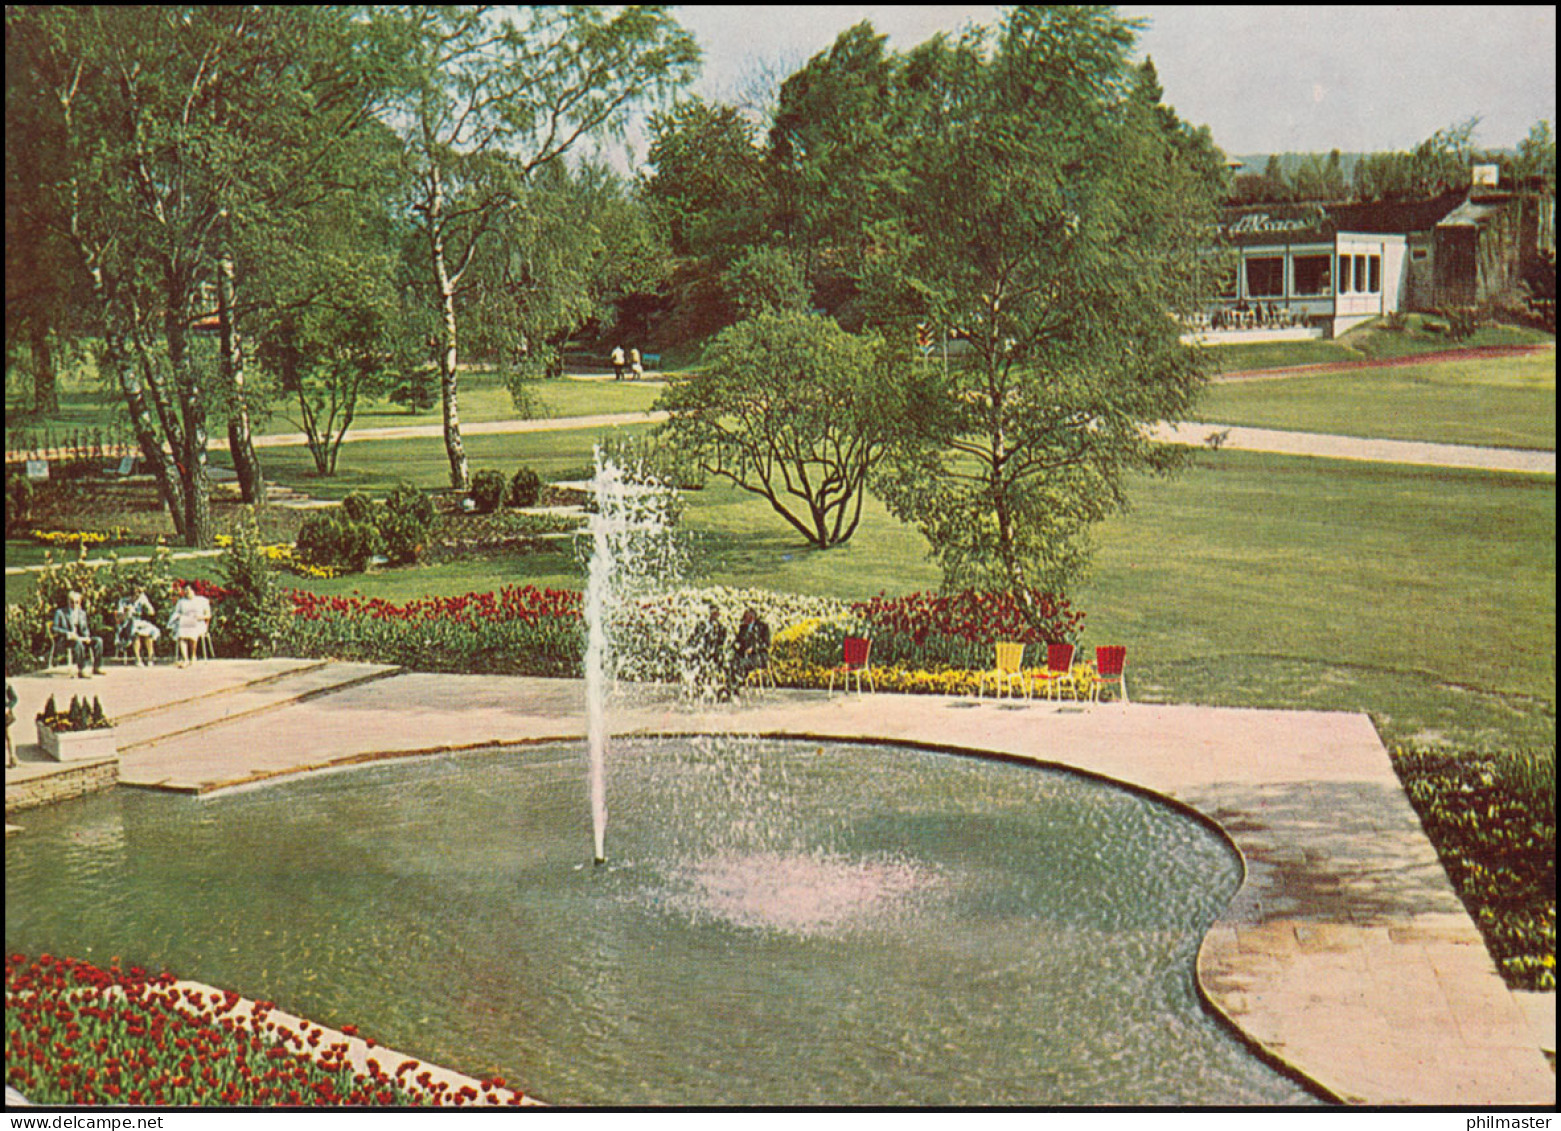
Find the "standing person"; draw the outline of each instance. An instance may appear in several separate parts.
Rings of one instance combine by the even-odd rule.
[[[16,767],[17,763],[14,746],[9,732],[9,728],[15,720],[15,710],[18,700],[18,696],[7,674],[5,682],[5,740],[6,768]]]
[[[55,637],[68,646],[72,660],[77,668],[78,678],[87,678],[86,666],[89,654],[92,661],[92,675],[102,675],[103,638],[91,632],[88,613],[85,607],[82,593],[72,589],[68,594],[67,605],[56,609],[53,616],[52,631]]]
[[[629,356],[631,379],[638,379],[643,377],[643,370],[641,353],[638,348],[631,348]]]
[[[768,667],[771,634],[768,624],[761,619],[752,607],[747,607],[744,612],[736,634],[734,662],[735,666],[734,682],[741,687],[751,672]]]
[[[622,380],[624,375],[625,363],[625,354],[622,346],[615,346],[611,354],[611,359],[614,371],[615,380]]]
[[[197,595],[192,585],[186,584],[183,595],[175,605],[170,616],[169,627],[175,634],[178,652],[177,667],[186,667],[195,661],[198,642],[206,633],[211,616],[210,602],[204,597]]]
[[[129,646],[138,666],[149,666],[155,659],[155,643],[160,637],[161,631],[152,620],[156,612],[143,586],[138,586],[133,596],[122,597],[116,607],[116,640],[121,647]]]

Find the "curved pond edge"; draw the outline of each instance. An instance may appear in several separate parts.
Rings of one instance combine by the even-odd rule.
[[[1142,784],[1061,761],[968,745],[875,736],[850,737],[805,731],[740,731],[674,730],[616,735],[637,740],[669,740],[708,737],[713,733],[758,740],[776,740],[903,748],[1057,771],[1119,789],[1164,806],[1192,820],[1218,837],[1233,853],[1241,869],[1240,879],[1225,906],[1233,905],[1246,886],[1251,873],[1247,857],[1231,834],[1214,818],[1185,801]],[[566,743],[581,743],[581,734],[563,734],[523,739],[357,755],[340,761],[232,782],[200,794],[201,799],[215,798],[232,791],[266,787],[309,776],[354,770],[387,760],[399,760]],[[1193,979],[1201,1006],[1261,1062],[1324,1102],[1349,1106],[1350,1100],[1252,1035],[1216,1001],[1205,984],[1204,967],[1207,940],[1216,926],[1235,926],[1222,912],[1205,932],[1194,958]]]

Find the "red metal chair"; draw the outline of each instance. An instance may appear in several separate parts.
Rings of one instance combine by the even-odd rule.
[[[869,660],[871,643],[870,638],[854,637],[846,637],[843,642],[844,662],[830,671],[829,692],[832,693],[834,680],[837,674],[843,676],[845,690],[849,690],[851,675],[856,675],[858,693],[861,694],[861,681],[864,673],[872,689],[876,692],[876,686],[870,668]]]
[[[1049,697],[1060,698],[1061,691],[1065,688],[1071,688],[1077,698],[1077,687],[1072,672],[1072,666],[1077,646],[1067,643],[1047,643],[1047,668],[1034,677],[1044,685],[1045,694]]]
[[[1125,681],[1125,646],[1098,646],[1095,650],[1096,680],[1092,683],[1091,700],[1097,702],[1102,685],[1109,680],[1116,679],[1119,684],[1120,701],[1124,703],[1128,702]]]

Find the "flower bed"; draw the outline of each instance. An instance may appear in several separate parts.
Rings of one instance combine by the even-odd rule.
[[[996,641],[1022,642],[1033,645],[1077,640],[1085,614],[1072,608],[1068,599],[1034,589],[1005,592],[963,591],[951,594],[915,593],[893,599],[881,594],[867,601],[853,604],[851,610],[874,639],[874,658],[884,664],[936,670],[947,668],[978,670],[992,667]]]
[[[1491,954],[1511,987],[1530,990],[1555,990],[1555,765],[1553,748],[1543,754],[1493,756],[1394,747],[1393,763],[1452,883],[1484,935]]]
[[[287,591],[293,608],[275,644],[278,654],[302,657],[329,657],[402,664],[417,670],[552,676],[578,676],[584,648],[584,631],[578,592],[513,586],[495,592],[426,599],[397,604],[379,598],[329,597],[298,590]]]
[[[388,1073],[372,1058],[361,1072],[350,1064],[348,1042],[325,1043],[323,1030],[302,1024],[296,1030],[269,1020],[275,1003],[259,1002],[243,1011],[238,994],[180,988],[171,974],[151,975],[137,967],[101,969],[89,963],[43,954],[33,961],[14,953],[6,959],[6,1082],[36,1104],[399,1106],[408,1105],[459,1106],[523,1102],[518,1093],[505,1092],[502,1079],[454,1089],[407,1061]]]
[[[293,543],[257,544],[256,551],[271,564],[299,576],[323,579],[329,579],[339,576],[341,571],[334,567],[303,562],[297,555]],[[214,543],[218,548],[228,549],[233,545],[233,536],[220,534],[215,536]]]
[[[908,668],[896,665],[880,666],[874,661],[870,670],[872,684],[879,692],[965,696],[976,694],[981,671],[949,668],[934,670]],[[831,683],[831,667],[777,663],[771,670],[779,686],[818,689],[828,688]],[[1097,678],[1090,665],[1076,665],[1072,672],[1080,697],[1087,699]],[[1026,676],[1035,681],[1045,672],[1045,668],[1026,668]],[[1045,694],[1041,684],[1035,682],[1036,697]],[[989,680],[983,694],[994,694]],[[837,674],[833,682],[836,687],[843,685]]]
[[[32,529],[28,536],[34,541],[47,546],[66,545],[92,546],[97,547],[119,544],[128,540],[130,535],[129,527],[124,526],[116,526],[102,530],[80,530],[76,531]]]

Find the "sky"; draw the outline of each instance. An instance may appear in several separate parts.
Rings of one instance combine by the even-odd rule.
[[[1535,121],[1555,119],[1556,10],[1554,6],[1458,7],[1232,7],[1122,6],[1122,15],[1146,19],[1138,53],[1152,55],[1168,102],[1186,122],[1210,125],[1216,143],[1230,155],[1298,151],[1410,149],[1439,128],[1479,116],[1477,146],[1515,147]],[[937,33],[996,20],[1000,9],[992,6],[698,6],[676,7],[679,21],[694,33],[706,56],[696,93],[734,101],[765,71],[787,73],[830,45],[840,32],[866,18],[901,51]]]

